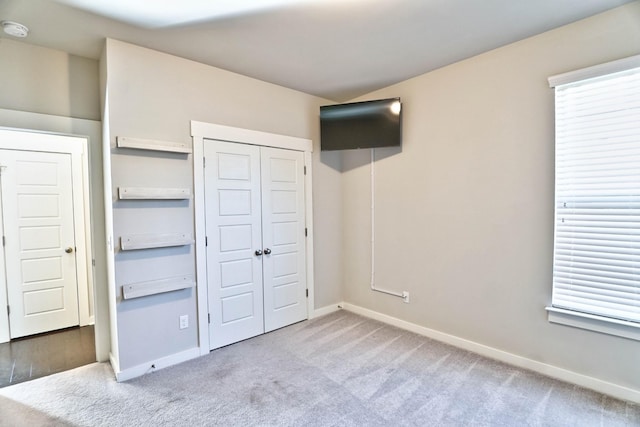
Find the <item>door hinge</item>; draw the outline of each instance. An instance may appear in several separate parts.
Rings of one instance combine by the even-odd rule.
[[[205,246],[208,246],[208,238],[209,237],[205,236]]]
[[[203,157],[203,168],[207,167],[206,166],[206,159],[207,158]]]
[[[305,164],[304,169],[304,175],[308,174],[307,173],[307,168]]]
[[[10,307],[11,306],[7,305],[7,314],[10,315]]]
[[[308,230],[305,226],[305,237],[309,236],[308,235]]]
[[[95,259],[92,259],[92,266],[95,267],[96,266],[96,262]]]
[[[6,239],[4,235],[2,237],[2,243],[3,247],[6,246]]]
[[[308,299],[309,295],[309,290],[307,287],[306,292],[306,296]]]
[[[209,312],[208,314],[208,323],[210,324],[211,323],[210,314]]]

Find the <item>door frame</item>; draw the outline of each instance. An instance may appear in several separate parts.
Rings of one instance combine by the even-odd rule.
[[[91,311],[90,306],[93,302],[95,311],[95,304],[91,297],[95,294],[91,252],[89,252],[92,247],[91,232],[90,197],[89,193],[88,142],[87,137],[54,134],[34,131],[0,128],[0,138],[12,138],[8,141],[0,141],[0,149],[71,154],[71,159],[73,194],[74,232],[76,239],[76,265],[78,292],[78,310],[80,327],[94,323],[95,317],[90,315]],[[6,273],[4,269],[5,255],[3,245],[0,250],[2,268],[0,280],[0,302],[7,306],[7,292]],[[0,343],[9,341],[9,315],[0,315]],[[34,135],[38,135],[38,141],[33,140]],[[86,280],[86,286],[79,285]]]
[[[198,318],[198,330],[200,354],[205,355],[210,352],[209,339],[208,305],[207,269],[205,239],[206,235],[205,220],[204,162],[204,146],[205,140],[219,140],[228,142],[284,149],[303,152],[306,171],[304,184],[305,198],[305,219],[308,235],[305,241],[306,257],[306,278],[309,295],[307,299],[307,317],[312,319],[314,311],[314,276],[312,186],[312,141],[307,139],[203,122],[191,121],[191,133],[193,141],[194,193],[195,235],[196,275],[196,287]]]

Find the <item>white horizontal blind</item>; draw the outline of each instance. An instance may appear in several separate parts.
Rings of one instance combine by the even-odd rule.
[[[552,306],[610,318],[640,322],[640,67],[630,70],[562,85],[556,86],[556,164],[555,237]]]

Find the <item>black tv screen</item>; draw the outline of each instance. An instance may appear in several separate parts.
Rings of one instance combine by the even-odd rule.
[[[402,111],[400,98],[392,98],[379,100],[323,106],[320,107],[321,150],[325,151],[332,150],[344,150],[365,148],[396,147],[401,146]]]

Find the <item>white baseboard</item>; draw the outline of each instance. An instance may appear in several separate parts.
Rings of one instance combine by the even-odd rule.
[[[194,347],[194,348],[174,354],[123,370],[121,371],[115,362],[114,358],[111,356],[111,364],[116,376],[116,380],[119,382],[126,381],[143,375],[149,373],[190,360],[195,358],[200,357],[200,347]]]
[[[337,311],[343,308],[341,303],[338,303],[334,304],[317,309],[315,309],[309,318],[311,319],[332,313]]]
[[[577,385],[623,400],[640,403],[640,391],[601,380],[551,365],[540,362],[510,353],[481,344],[431,329],[409,322],[348,303],[341,304],[345,310],[386,323],[454,346],[477,354],[522,368],[537,372],[544,375]]]

